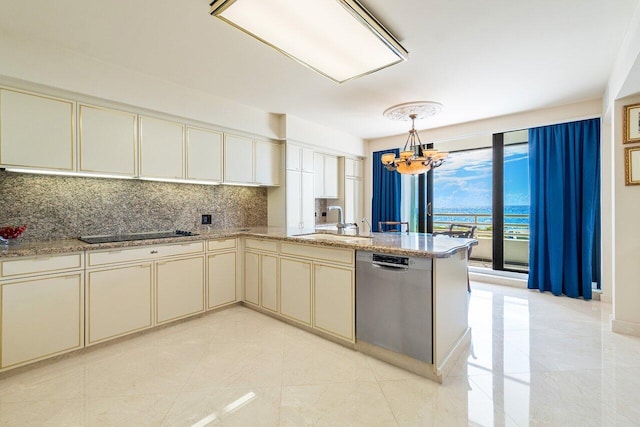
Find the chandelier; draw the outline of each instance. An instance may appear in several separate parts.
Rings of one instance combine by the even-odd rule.
[[[415,120],[432,116],[439,113],[442,108],[442,104],[431,102],[412,102],[391,107],[384,112],[384,116],[393,120],[411,120],[412,124],[406,143],[398,158],[392,153],[386,153],[382,155],[381,160],[385,168],[389,171],[396,171],[402,174],[420,174],[425,173],[443,164],[444,160],[449,154],[446,152],[440,152],[434,149],[427,149],[426,144],[422,143],[415,127]]]

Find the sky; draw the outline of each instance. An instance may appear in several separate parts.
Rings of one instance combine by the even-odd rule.
[[[485,207],[490,208],[492,204],[492,148],[481,149],[450,153],[444,164],[434,170],[434,209],[439,210],[446,208],[470,208]],[[516,205],[529,205],[528,158],[528,144],[523,144],[505,146],[505,163],[504,172],[505,206]]]

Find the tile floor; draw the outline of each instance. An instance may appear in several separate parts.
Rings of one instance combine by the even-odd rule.
[[[610,304],[558,297],[527,290],[474,283],[470,301],[470,323],[473,329],[473,346],[468,357],[460,359],[444,386],[434,383],[242,307],[236,307],[13,375],[0,377],[0,426],[104,426],[305,426],[448,426],[533,425],[578,426],[640,425],[640,339],[609,332]]]

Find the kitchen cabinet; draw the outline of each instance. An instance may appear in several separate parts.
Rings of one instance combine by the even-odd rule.
[[[217,182],[221,182],[223,178],[222,174],[223,166],[223,137],[222,133],[209,130],[190,127],[186,127],[186,154],[187,158],[186,179],[191,180]]]
[[[358,223],[363,219],[363,180],[356,178],[346,178],[344,190],[345,204],[344,218],[345,223]]]
[[[275,186],[279,185],[280,153],[279,145],[264,141],[256,141],[251,138],[225,133],[224,138],[224,182],[230,183]]]
[[[334,199],[338,198],[339,189],[338,188],[338,158],[335,156],[317,153],[315,155],[315,198],[325,198]]]
[[[139,116],[140,134],[140,176],[145,178],[172,179],[184,179],[184,125],[176,122],[144,116]]]
[[[314,323],[314,327],[328,333],[353,342],[355,338],[354,326],[355,322],[355,315],[354,268],[341,267],[318,263],[314,263],[313,269],[314,277]]]
[[[95,106],[80,104],[79,108],[79,171],[85,173],[97,173],[133,177],[137,175],[137,114]]]
[[[204,311],[205,278],[204,263],[204,256],[192,257],[172,260],[160,261],[156,262],[156,322],[159,324],[196,314]]]
[[[286,146],[286,169],[314,173],[315,171],[314,156],[314,152],[312,149],[288,143]]]
[[[259,141],[254,141],[254,153],[255,183],[262,185],[273,186],[278,186],[280,178],[280,146],[269,142]]]
[[[363,161],[359,159],[345,158],[345,177],[350,177],[363,179]]]
[[[84,264],[81,252],[59,255],[51,255],[30,257],[0,258],[0,371],[38,360],[78,349],[84,347]]]
[[[253,304],[277,313],[277,289],[278,281],[277,254],[278,246],[275,241],[271,241],[256,239],[245,239],[245,300]]]
[[[287,170],[286,175],[287,182],[286,185],[286,202],[287,226],[291,228],[314,228],[315,224],[315,209],[314,186],[314,174],[306,172]]]
[[[54,275],[46,277],[27,278],[0,284],[1,314],[1,368],[7,368],[81,348],[84,344],[83,334],[84,314],[83,294],[84,290],[84,274],[80,271]]]
[[[311,262],[298,259],[284,257],[280,257],[280,311],[281,315],[288,318],[306,325],[311,326],[311,313],[312,307],[311,294],[312,285]]]
[[[0,166],[74,172],[76,159],[75,148],[75,114],[76,104],[72,101],[46,96],[4,89],[0,89]]]
[[[237,302],[237,266],[236,239],[215,240],[208,242],[208,251],[216,251],[207,255],[208,265],[207,271],[208,297],[208,303],[207,308],[212,309]]]
[[[110,339],[149,328],[153,325],[152,309],[153,301],[153,282],[152,263],[147,262],[139,264],[121,267],[115,267],[87,272],[87,288],[86,301],[87,311],[86,340],[88,346]]]
[[[170,321],[203,312],[205,304],[205,278],[204,241],[160,245],[140,246],[122,249],[87,251],[86,255],[87,297],[87,346]]]

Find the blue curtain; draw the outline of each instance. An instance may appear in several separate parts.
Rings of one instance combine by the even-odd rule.
[[[592,299],[592,282],[599,282],[599,265],[593,265],[599,262],[600,234],[600,118],[529,129],[529,159],[531,187],[530,242],[528,288],[550,291],[554,294]]]
[[[372,227],[374,231],[383,231],[378,229],[378,221],[400,221],[401,215],[401,177],[399,173],[386,170],[381,163],[382,154],[387,153],[393,153],[397,158],[399,155],[399,149],[392,149],[375,152],[373,154],[373,187],[372,210]]]

